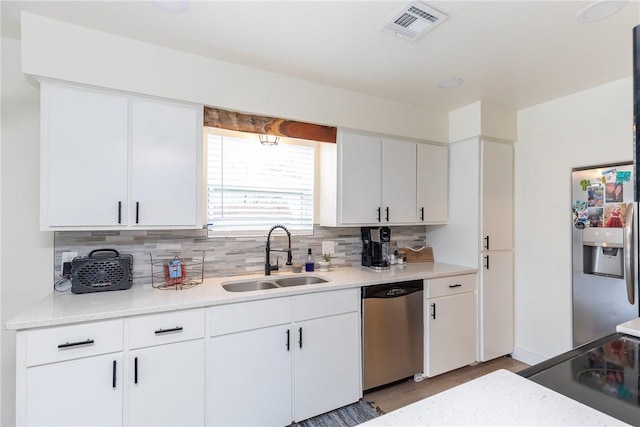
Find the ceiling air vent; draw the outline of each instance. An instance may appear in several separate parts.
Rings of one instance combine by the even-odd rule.
[[[378,29],[382,31],[399,37],[408,41],[414,41],[420,38],[427,32],[448,18],[449,16],[419,1],[411,1],[395,14]]]

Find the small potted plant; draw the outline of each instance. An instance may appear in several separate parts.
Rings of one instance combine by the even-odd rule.
[[[319,270],[324,272],[328,272],[329,271],[332,257],[330,253],[324,253],[321,261],[319,261]]]

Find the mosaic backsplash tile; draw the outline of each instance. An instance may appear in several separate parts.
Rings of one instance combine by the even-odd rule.
[[[260,273],[264,271],[266,237],[269,230],[265,230],[264,236],[244,237],[207,238],[207,229],[197,230],[100,231],[75,231],[55,232],[54,248],[55,252],[55,261],[54,280],[58,278],[60,269],[62,252],[78,252],[79,256],[87,256],[90,251],[97,249],[114,249],[122,253],[133,255],[133,276],[134,285],[151,285],[152,279],[151,256],[154,261],[172,258],[177,255],[187,262],[200,260],[205,251],[204,277],[224,277],[246,274]],[[292,249],[294,262],[304,263],[307,255],[307,248],[311,248],[316,262],[321,259],[322,241],[334,241],[336,252],[331,265],[338,266],[360,265],[362,246],[359,227],[322,227],[315,225],[313,235],[305,236],[292,236]],[[399,247],[408,246],[423,246],[426,241],[426,226],[400,226],[391,228],[391,238],[397,242]],[[277,235],[273,232],[271,248],[286,248],[287,240],[285,235]],[[279,258],[281,267],[286,261],[286,253],[271,252],[272,265]],[[154,262],[153,273],[154,282],[161,277]]]

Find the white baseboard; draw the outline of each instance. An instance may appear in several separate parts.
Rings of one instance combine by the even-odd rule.
[[[513,353],[511,354],[512,358],[529,365],[534,365],[548,359],[548,358],[538,354],[521,348],[515,347]]]

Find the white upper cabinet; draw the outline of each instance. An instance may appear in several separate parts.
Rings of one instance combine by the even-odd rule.
[[[383,212],[382,223],[394,224],[399,223],[416,223],[416,151],[418,143],[404,141],[384,139],[382,143],[382,159],[381,178],[382,182],[381,203]]]
[[[339,129],[337,147],[330,144],[323,144],[321,148],[321,171],[320,224],[324,226],[391,225],[407,225],[427,223],[447,223],[447,147],[429,145],[416,142],[388,138],[372,134],[360,133]],[[439,188],[427,188],[420,182],[427,179]],[[421,146],[434,147],[434,152]],[[442,150],[444,150],[444,163],[442,159]],[[424,207],[424,214],[420,207]]]
[[[41,193],[40,226],[42,230],[77,230],[167,228],[199,228],[203,227],[202,212],[202,106],[181,104],[47,82],[41,82]]]
[[[341,224],[364,224],[378,222],[378,217],[380,213],[381,173],[381,141],[379,137],[343,132],[338,143],[341,180],[340,204],[341,208]]]
[[[417,209],[418,221],[426,224],[443,223],[447,222],[448,218],[448,147],[428,144],[417,144]]]
[[[190,106],[134,99],[131,103],[132,111],[131,131],[132,147],[131,151],[132,203],[129,210],[135,226],[194,226],[198,219],[198,199],[201,189],[198,171],[200,144],[199,134],[202,124],[198,110]]]
[[[41,140],[41,227],[70,227],[80,225],[91,227],[114,227],[123,221],[123,208],[127,201],[127,167],[128,121],[127,98],[104,93],[42,83],[41,88]]]

